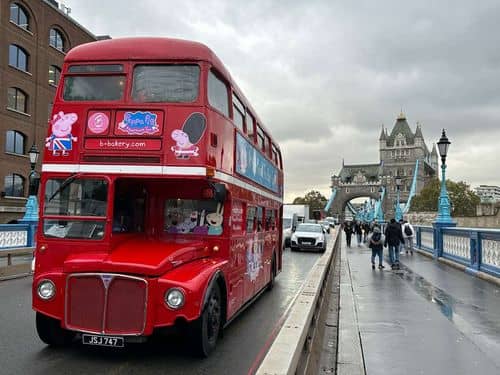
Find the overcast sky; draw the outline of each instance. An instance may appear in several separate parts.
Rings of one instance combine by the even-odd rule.
[[[209,46],[222,60],[282,149],[285,165],[285,202],[314,189],[328,196],[331,175],[339,172],[344,157],[346,163],[375,163],[379,161],[378,140],[382,123],[391,130],[402,107],[412,129],[420,121],[428,148],[440,138],[440,129],[444,127],[452,144],[449,151],[447,172],[451,179],[465,181],[473,186],[488,184],[500,185],[500,105],[500,2],[496,0],[467,1],[463,0],[405,1],[342,0],[306,1],[284,0],[173,1],[151,0],[65,0],[65,4],[72,9],[71,16],[96,35],[108,34],[115,38],[129,36],[162,36],[196,40]]]

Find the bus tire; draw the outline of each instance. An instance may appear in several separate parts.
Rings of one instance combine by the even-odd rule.
[[[75,332],[64,329],[60,325],[60,321],[37,312],[36,315],[36,328],[38,335],[43,342],[48,345],[53,346],[59,347],[64,346],[70,344],[75,336]]]
[[[190,335],[194,354],[201,357],[208,357],[211,352],[215,349],[218,337],[220,333],[222,322],[222,308],[223,306],[220,289],[217,283],[213,283],[209,291],[209,294],[205,305],[199,318],[192,323]]]
[[[272,290],[274,286],[274,282],[276,274],[276,257],[274,252],[273,254],[270,271],[270,280],[267,287],[267,290],[270,291]]]

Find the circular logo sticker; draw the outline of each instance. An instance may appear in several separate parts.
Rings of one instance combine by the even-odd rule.
[[[107,131],[109,124],[109,120],[108,116],[104,113],[100,112],[96,112],[91,115],[88,119],[88,123],[87,124],[92,133],[96,134],[100,134],[106,131]]]

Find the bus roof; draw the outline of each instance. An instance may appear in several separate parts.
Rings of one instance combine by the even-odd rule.
[[[238,95],[246,104],[251,109],[252,115],[256,118],[260,125],[266,132],[270,136],[278,150],[281,150],[263,124],[256,112],[221,61],[217,56],[210,48],[203,44],[198,42],[172,38],[158,37],[129,37],[104,40],[82,44],[70,50],[65,57],[65,63],[108,61],[118,61],[137,60],[144,61],[187,60],[191,60],[204,61],[208,62],[218,70],[231,84],[235,88]]]
[[[97,41],[80,45],[70,50],[65,57],[65,63],[88,61],[153,60],[198,60],[210,62],[213,65],[229,78],[230,75],[218,57],[204,44],[192,41],[171,38],[149,37],[130,37]]]

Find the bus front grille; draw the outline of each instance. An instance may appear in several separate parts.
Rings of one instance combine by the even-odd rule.
[[[95,333],[121,335],[140,335],[144,331],[146,319],[147,295],[147,282],[143,279],[126,275],[112,274],[84,273],[86,274],[72,274],[68,276],[66,290],[66,328],[73,330]]]

